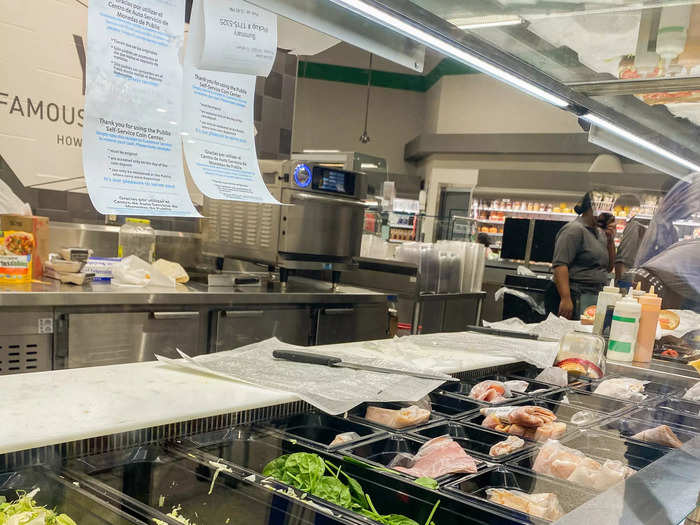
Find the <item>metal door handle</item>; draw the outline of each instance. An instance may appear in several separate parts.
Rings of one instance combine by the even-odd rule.
[[[187,319],[195,319],[199,318],[199,312],[193,311],[166,311],[162,312],[152,312],[153,319],[160,320]]]
[[[368,204],[358,201],[340,198],[330,197],[303,192],[295,192],[290,195],[292,200],[315,202],[333,205],[347,206],[363,208],[367,208]]]
[[[348,315],[354,313],[355,308],[351,307],[344,308],[324,308],[321,312],[325,315]]]
[[[226,317],[240,318],[245,317],[258,317],[263,316],[264,312],[263,310],[228,310],[224,312]]]

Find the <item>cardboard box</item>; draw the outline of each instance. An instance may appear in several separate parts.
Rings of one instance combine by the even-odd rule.
[[[48,260],[49,248],[49,220],[47,217],[35,216],[27,216],[8,214],[0,214],[0,230],[9,230],[22,231],[30,233],[34,236],[36,247],[32,259],[32,278],[37,279],[43,275],[43,261]]]

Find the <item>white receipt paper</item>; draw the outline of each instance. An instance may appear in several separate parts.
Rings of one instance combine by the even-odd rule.
[[[192,10],[189,39],[184,61],[183,141],[186,161],[195,184],[208,198],[263,203],[280,204],[269,192],[260,172],[255,149],[254,110],[255,76],[228,72],[203,70],[196,66],[198,57],[202,55],[202,37],[204,12],[211,7],[219,10],[226,6],[238,9],[248,3],[234,0],[211,0],[205,4],[195,0]]]
[[[206,35],[201,50],[197,66],[201,69],[262,76],[268,77],[275,59],[277,48],[277,15],[241,0],[207,0],[203,5],[203,21],[204,31],[199,33],[200,38]],[[190,39],[195,35],[190,34]]]
[[[88,191],[96,209],[104,214],[183,216],[200,216],[194,207],[187,191],[183,167],[180,135],[182,70],[177,58],[184,40],[184,19],[185,0],[91,0],[89,4],[85,115],[83,138],[83,164]]]

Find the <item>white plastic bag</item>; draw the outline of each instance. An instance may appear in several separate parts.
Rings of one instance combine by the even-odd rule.
[[[700,380],[695,385],[687,390],[683,396],[684,400],[696,401],[696,402],[700,401]]]
[[[568,386],[568,375],[567,371],[563,369],[558,367],[553,366],[543,369],[535,378],[535,380],[540,381],[559,386]]]
[[[644,393],[644,385],[650,382],[627,377],[621,377],[619,378],[613,378],[605,380],[598,385],[593,393],[603,395],[619,399],[629,400],[637,402],[642,401],[647,397]]]
[[[512,289],[507,287],[502,287],[494,293],[494,297],[495,301],[499,301],[502,299],[503,295],[507,293],[515,296],[525,301],[531,306],[533,310],[541,315],[545,315],[546,311],[543,303],[538,303],[533,297],[526,293],[521,291]]]
[[[122,287],[144,287],[149,286],[158,287],[175,288],[175,280],[171,277],[165,275],[140,258],[134,255],[130,255],[114,265],[112,269],[112,285]]]
[[[4,181],[0,180],[0,214],[13,214],[29,216],[33,214],[30,206],[17,197],[7,184]]]
[[[187,283],[189,280],[189,276],[182,266],[178,263],[162,259],[158,259],[153,263],[153,267],[164,275],[171,277],[178,283]]]

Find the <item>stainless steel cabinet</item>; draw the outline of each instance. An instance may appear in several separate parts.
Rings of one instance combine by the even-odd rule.
[[[316,316],[316,345],[387,338],[388,333],[388,312],[386,303],[339,306],[327,306],[319,307]]]
[[[175,349],[178,348],[189,355],[197,355],[205,353],[205,334],[201,333],[200,312],[196,310],[163,311],[132,312],[68,313],[62,316],[66,326],[67,339],[57,348],[57,356],[63,363],[56,366],[71,368],[155,360],[154,353],[170,357],[178,357]]]
[[[40,310],[37,311],[0,312],[0,375],[4,375],[28,372],[52,370],[52,350],[53,312],[49,310]]]
[[[311,309],[307,306],[263,307],[264,306],[246,307],[241,306],[218,312],[215,319],[216,325],[211,332],[216,334],[212,351],[221,351],[239,347],[272,337],[276,337],[284,342],[299,345],[310,345],[311,325]]]

